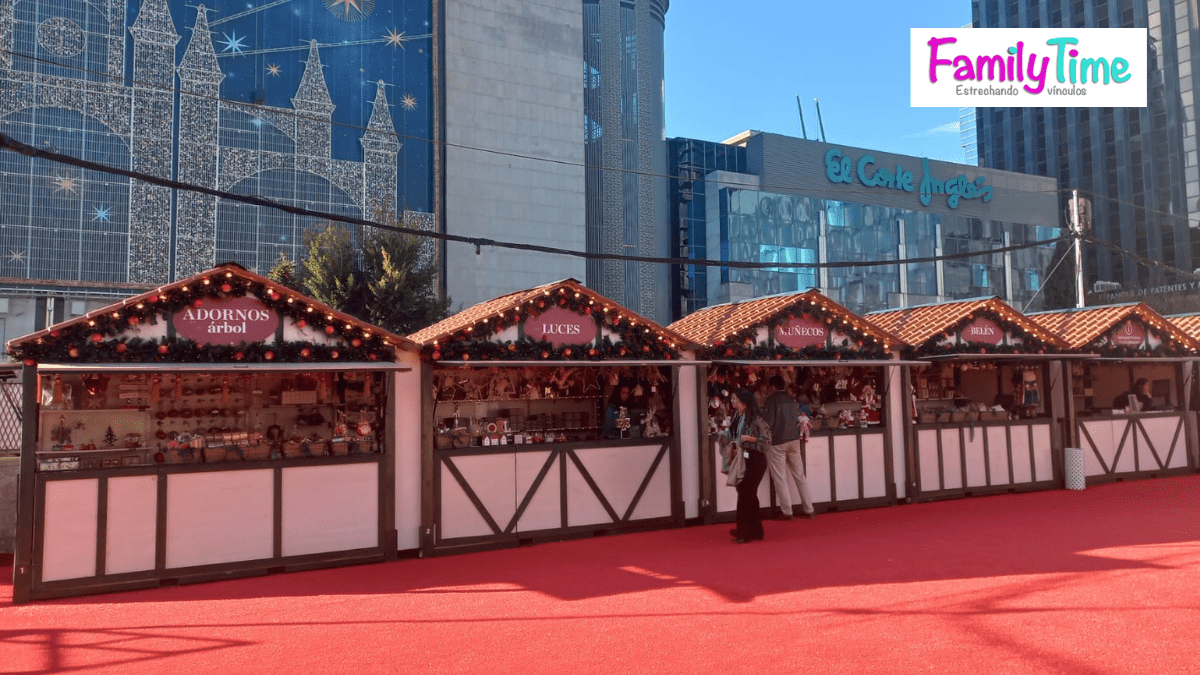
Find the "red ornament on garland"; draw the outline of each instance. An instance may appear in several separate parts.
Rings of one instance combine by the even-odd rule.
[[[236,351],[233,356],[234,360],[239,361],[243,360],[244,358],[244,353],[240,351]]]
[[[167,354],[169,351],[169,346],[164,344],[158,347],[158,352],[161,354]]]
[[[50,332],[50,336],[56,338],[60,337],[61,336],[61,332],[57,330],[55,330]]]
[[[325,333],[328,335],[333,335],[335,331],[335,328],[331,325],[325,327]]]
[[[549,357],[549,352],[544,350],[541,353],[541,357],[544,359]]]
[[[470,354],[468,353],[463,353],[461,358],[465,361],[469,361],[470,359]]]
[[[268,351],[264,353],[264,359],[268,361],[272,361],[275,357],[275,353],[272,351]]]
[[[351,346],[356,348],[360,347],[362,343],[360,339],[356,338],[351,341]]]
[[[134,326],[138,325],[140,323],[140,319],[136,316],[132,316],[128,318],[129,325]]]
[[[368,355],[369,360],[372,361],[376,361],[378,360],[378,356],[376,353],[372,352]]]
[[[68,355],[72,358],[77,358],[79,355],[79,349],[73,346],[68,349]]]
[[[192,306],[195,308],[200,308],[203,304],[203,300],[201,299],[197,299],[192,302]]]
[[[295,324],[297,328],[303,328],[307,325],[305,320],[303,319],[298,319]]]
[[[516,347],[515,343],[509,343],[507,347],[508,351],[512,352],[516,352]]]
[[[545,304],[544,305],[544,301],[539,300],[537,303],[537,307],[540,308],[544,308]]]
[[[232,285],[228,283],[225,283],[220,286],[222,292],[226,293],[230,293],[233,289]]]
[[[311,354],[311,352],[309,348],[306,347],[301,349],[300,354],[303,358],[309,358]]]
[[[441,358],[441,353],[437,351],[433,351],[430,357],[434,360],[440,360]]]
[[[338,359],[339,357],[339,353],[337,350],[333,350],[330,355],[332,359]]]
[[[584,310],[585,315],[589,315],[593,312],[592,311],[590,307],[588,307],[584,309]]]
[[[564,357],[570,357],[572,353],[572,349],[568,348],[565,348],[562,353]]]
[[[125,342],[121,342],[116,345],[115,350],[119,353],[125,353],[127,350],[127,346]]]
[[[589,349],[588,354],[590,356],[595,356],[597,352],[596,349],[592,348],[593,349]]]
[[[565,298],[559,298],[558,303],[559,306],[565,306],[567,302]]]
[[[91,336],[91,340],[94,342],[100,342],[103,340],[103,336],[99,333],[93,333]]]
[[[36,365],[36,361],[32,359],[27,359],[23,362],[25,366],[29,366],[31,367]]]
[[[279,293],[275,291],[271,291],[268,296],[271,300],[276,301],[280,299],[280,295]]]

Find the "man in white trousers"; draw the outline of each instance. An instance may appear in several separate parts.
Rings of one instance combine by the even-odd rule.
[[[780,503],[782,514],[779,518],[783,520],[792,520],[794,516],[791,491],[788,479],[789,472],[794,480],[802,502],[803,516],[814,519],[815,514],[800,452],[799,429],[799,403],[786,391],[783,377],[774,374],[768,381],[770,392],[764,404],[763,413],[771,428],[773,444],[767,458],[770,476]]]

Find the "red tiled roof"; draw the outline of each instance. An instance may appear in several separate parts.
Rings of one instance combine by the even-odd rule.
[[[1058,311],[1051,311],[1031,314],[1029,318],[1063,338],[1071,349],[1083,348],[1128,317],[1135,316],[1153,328],[1159,328],[1172,339],[1193,350],[1200,349],[1200,342],[1144,303],[1137,303]]]
[[[218,276],[230,275],[249,281],[264,284],[286,297],[293,297],[321,313],[335,317],[340,322],[344,322],[365,330],[369,330],[401,349],[414,350],[418,347],[405,337],[391,333],[305,296],[278,283],[249,271],[235,263],[222,263],[211,269],[197,274],[191,277],[168,284],[92,311],[84,315],[64,321],[44,329],[9,341],[8,346],[9,351],[48,335],[53,331],[61,331],[83,324],[97,316],[108,314],[129,306],[147,302],[151,298],[191,284],[204,283],[205,279],[216,280]]]
[[[673,323],[668,327],[691,341],[707,346],[712,346],[753,325],[762,325],[788,308],[800,304],[810,304],[818,306],[830,313],[844,318],[860,331],[888,343],[894,344],[898,342],[897,338],[870,321],[856,315],[814,289],[799,293],[773,296],[703,308]]]
[[[894,310],[886,310],[868,314],[867,318],[896,335],[904,342],[915,347],[944,331],[950,329],[974,313],[983,310],[990,311],[1023,329],[1030,335],[1047,344],[1065,347],[1065,343],[1051,332],[1031,320],[997,297],[990,297],[948,302]]]
[[[554,294],[563,289],[570,293],[576,293],[595,302],[598,310],[605,309],[618,311],[638,317],[638,321],[666,340],[673,342],[683,348],[695,347],[689,340],[676,332],[638,315],[615,302],[593,291],[574,279],[567,279],[525,290],[515,292],[476,304],[407,337],[419,345],[427,345],[447,338],[458,331],[481,324],[486,319],[494,318],[507,312],[516,310],[524,304]]]
[[[1168,320],[1185,333],[1194,338],[1200,340],[1200,313],[1188,315],[1179,315],[1167,317]]]

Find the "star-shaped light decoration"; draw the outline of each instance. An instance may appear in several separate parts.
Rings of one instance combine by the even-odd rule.
[[[109,222],[110,218],[111,207],[101,206],[92,206],[95,216],[91,219],[94,221]]]
[[[274,63],[272,63],[267,65],[266,72],[269,74],[276,77],[280,77],[280,66]]]
[[[388,46],[404,48],[403,43],[406,41],[405,32],[403,31],[398,32],[394,29],[389,29],[384,37],[385,42]]]
[[[240,54],[247,46],[244,42],[245,36],[238,37],[235,30],[232,35],[223,33],[224,41],[219,43],[224,46],[223,52],[230,52],[234,54]]]
[[[374,7],[374,0],[324,0],[325,7],[336,17],[344,21],[360,21],[370,14]]]
[[[54,194],[62,192],[74,195],[78,195],[78,191],[80,186],[80,182],[76,177],[62,176],[56,176],[51,182],[55,185]]]
[[[399,104],[405,109],[410,111],[417,109],[417,99],[411,94],[404,94]]]
[[[10,262],[19,264],[24,263],[26,251],[13,249],[10,250],[9,259]]]

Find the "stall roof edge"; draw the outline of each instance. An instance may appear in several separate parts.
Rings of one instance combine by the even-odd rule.
[[[664,337],[671,338],[677,342],[680,349],[693,350],[700,346],[676,331],[660,325],[589,288],[575,278],[567,278],[526,289],[512,292],[473,305],[407,336],[413,343],[424,346],[442,340],[461,330],[479,324],[495,315],[514,310],[524,303],[540,297],[547,296],[561,288],[584,295],[605,307],[612,307],[631,314]]]
[[[94,318],[143,301],[151,297],[176,288],[180,288],[193,283],[202,283],[205,278],[219,272],[228,272],[248,280],[269,285],[283,294],[304,298],[305,302],[325,313],[335,316],[338,320],[364,327],[381,334],[395,343],[397,348],[406,351],[416,351],[418,346],[406,337],[392,333],[382,328],[370,324],[309,297],[282,284],[252,272],[237,263],[225,262],[187,278],[164,284],[134,296],[120,300],[80,316],[69,319],[32,333],[12,339],[7,342],[8,351],[13,352],[14,348],[48,335],[53,331],[57,331],[83,323]]]
[[[1029,314],[1030,319],[1040,324],[1048,330],[1062,336],[1070,348],[1076,349],[1087,345],[1120,322],[1133,315],[1153,325],[1160,320],[1167,333],[1175,340],[1193,350],[1200,351],[1200,336],[1194,336],[1174,320],[1159,313],[1144,302],[1135,302],[1089,307],[1048,310]]]
[[[707,346],[712,346],[753,325],[763,325],[769,319],[805,300],[812,302],[819,300],[823,307],[856,318],[862,322],[864,330],[880,340],[902,343],[900,338],[864,316],[857,315],[827,296],[818,289],[811,288],[804,291],[782,293],[704,307],[672,323],[669,327],[694,342]]]
[[[903,308],[880,310],[867,314],[868,318],[899,336],[901,340],[912,346],[918,346],[961,321],[974,312],[984,309],[989,309],[1003,315],[1043,342],[1060,347],[1067,347],[1067,342],[1053,332],[1010,305],[1000,296],[982,296],[939,303],[930,303]]]

